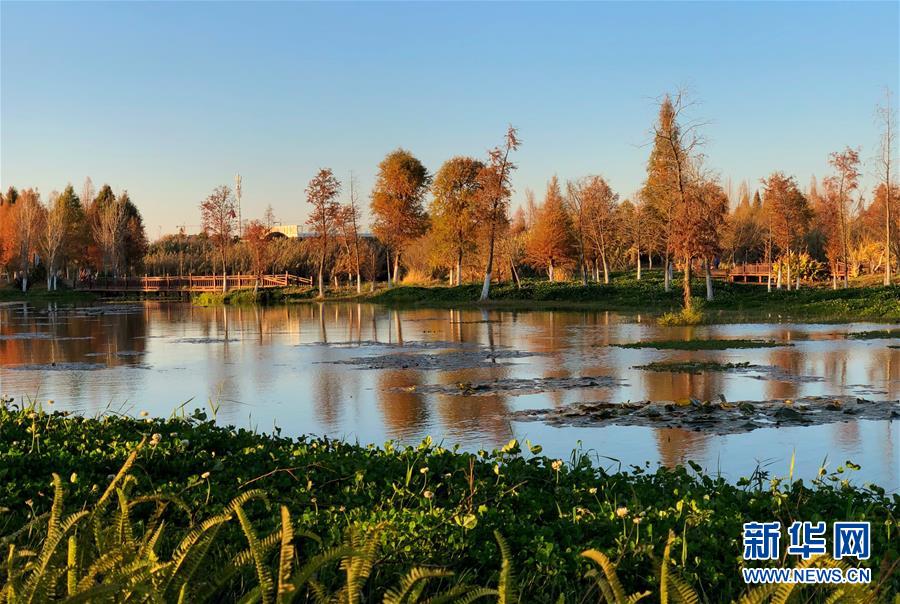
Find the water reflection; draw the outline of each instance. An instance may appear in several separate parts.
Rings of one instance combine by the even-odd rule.
[[[900,349],[887,347],[895,341],[846,339],[847,332],[883,328],[869,325],[742,324],[663,328],[635,315],[580,311],[394,310],[363,304],[306,304],[278,307],[199,308],[184,304],[146,304],[35,308],[19,304],[0,306],[0,391],[8,395],[55,399],[60,406],[92,414],[110,407],[167,415],[188,399],[187,409],[217,405],[219,421],[268,429],[275,424],[291,434],[309,432],[374,442],[392,439],[415,441],[427,435],[472,449],[502,445],[511,437],[530,437],[552,455],[566,457],[579,440],[602,459],[673,464],[691,459],[727,474],[748,473],[757,463],[778,465],[797,450],[798,470],[813,475],[824,457],[863,463],[863,476],[894,489],[900,487],[900,422],[853,422],[808,428],[776,429],[723,437],[674,429],[622,428],[563,428],[509,422],[509,412],[526,408],[557,407],[588,400],[669,400],[683,398],[746,400],[837,394],[896,399],[900,394]],[[396,365],[376,371],[338,362],[358,357],[390,354],[439,355],[447,350],[470,351],[473,359],[486,351],[520,350],[534,356],[424,369]],[[793,343],[788,347],[711,351],[624,349],[610,345],[650,339],[704,340],[714,338],[759,338]],[[616,384],[538,392],[468,392],[465,385],[504,379],[614,377]],[[650,362],[691,360],[752,363],[773,368],[768,375],[712,372],[697,374],[652,372],[633,368]],[[445,385],[442,393],[421,392],[424,386]]]

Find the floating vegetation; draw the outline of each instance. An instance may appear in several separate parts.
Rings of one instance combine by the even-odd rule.
[[[21,332],[23,333],[4,334],[0,334],[0,341],[13,340],[49,340],[54,338],[53,334],[44,332]]]
[[[746,370],[750,369],[759,370],[767,369],[767,366],[755,365],[748,362],[730,363],[732,362],[723,363],[712,361],[667,361],[665,362],[653,362],[643,365],[634,366],[633,368],[647,371],[700,374],[706,372],[724,372],[736,370]]]
[[[399,353],[374,356],[357,357],[329,362],[336,364],[356,365],[359,369],[403,369],[447,371],[451,370],[475,368],[509,364],[507,360],[532,357],[534,353],[516,350],[502,349],[504,350],[457,351],[434,354]]]
[[[619,425],[661,428],[676,428],[719,435],[748,432],[761,428],[816,425],[860,419],[875,420],[890,420],[900,418],[900,401],[874,401],[850,396],[810,397],[783,400],[727,402],[723,397],[716,401],[701,401],[693,398],[674,401],[648,401],[617,403],[603,402],[584,402],[557,409],[526,410],[511,414],[514,419],[522,421],[542,421],[555,426],[598,426]]]
[[[41,364],[27,364],[7,366],[6,368],[10,370],[21,371],[90,371],[108,368],[105,364],[81,362],[53,362]]]
[[[633,349],[650,348],[661,350],[715,350],[761,348],[767,348],[789,346],[793,346],[793,343],[767,340],[741,339],[710,339],[706,340],[667,340],[647,341],[613,345],[617,347]]]
[[[539,378],[523,379],[507,378],[490,381],[472,382],[463,382],[452,384],[437,384],[393,389],[398,391],[465,396],[489,395],[501,392],[514,395],[534,394],[554,391],[576,389],[603,388],[622,385],[622,380],[606,376],[588,377]]]
[[[213,344],[239,341],[234,338],[199,337],[186,337],[184,338],[178,338],[172,341],[176,343],[197,344]]]
[[[849,339],[859,339],[863,340],[874,339],[893,339],[900,338],[900,329],[885,329],[883,330],[877,330],[858,332],[854,332],[848,333],[846,337]]]

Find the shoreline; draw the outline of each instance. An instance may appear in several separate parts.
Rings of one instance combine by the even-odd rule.
[[[480,284],[474,283],[457,286],[433,285],[400,285],[357,293],[355,288],[328,289],[324,299],[320,299],[313,288],[290,288],[263,290],[255,294],[250,290],[236,290],[225,293],[203,293],[192,296],[190,303],[198,306],[243,305],[279,305],[321,303],[365,303],[400,309],[437,308],[484,310],[523,310],[600,311],[639,313],[655,316],[681,310],[681,289],[676,287],[665,293],[661,278],[650,275],[639,281],[627,275],[618,275],[609,284],[551,283],[543,281],[524,281],[521,288],[505,283],[496,285],[488,302],[479,302]],[[791,320],[802,322],[843,323],[861,321],[884,323],[900,323],[900,286],[861,286],[835,290],[823,287],[767,292],[765,286],[741,285],[717,282],[713,301],[695,298],[697,306],[704,315],[703,323],[766,322]],[[128,297],[101,297],[91,293],[62,290],[55,292],[37,289],[25,294],[9,288],[1,288],[0,302],[77,303],[105,300],[130,301],[152,299]],[[704,291],[702,281],[693,283],[696,294]]]

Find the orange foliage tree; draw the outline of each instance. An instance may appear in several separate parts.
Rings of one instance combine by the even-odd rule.
[[[318,249],[318,281],[319,297],[324,297],[324,272],[330,238],[334,235],[340,208],[337,198],[340,192],[341,184],[330,169],[324,168],[319,171],[316,176],[311,179],[306,189],[307,201],[314,207],[306,223],[313,229],[316,245]]]
[[[372,227],[375,234],[388,248],[388,259],[392,251],[394,255],[393,276],[390,270],[390,260],[388,260],[388,282],[397,281],[399,274],[400,258],[405,246],[425,233],[428,227],[428,218],[423,207],[423,200],[431,179],[425,166],[407,150],[397,149],[386,156],[379,165],[379,169],[371,198],[371,209],[375,219]]]
[[[536,269],[546,268],[549,281],[554,281],[555,269],[571,267],[574,263],[576,247],[572,221],[567,211],[557,178],[554,176],[548,184],[544,202],[537,210],[534,222],[526,244],[526,261]]]
[[[433,199],[430,210],[434,240],[440,256],[449,256],[452,260],[451,276],[455,275],[455,284],[460,285],[462,281],[462,270],[464,254],[473,252],[476,246],[477,216],[477,202],[480,188],[479,175],[484,167],[483,162],[473,158],[460,156],[452,158],[444,163],[435,175],[432,185]]]

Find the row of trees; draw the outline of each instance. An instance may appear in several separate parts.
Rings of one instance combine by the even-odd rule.
[[[36,191],[9,192],[0,206],[0,263],[25,276],[37,253],[50,276],[74,266],[88,266],[101,273],[135,272],[144,260],[151,272],[193,272],[249,270],[259,276],[274,269],[315,275],[321,296],[327,282],[346,276],[361,291],[362,281],[384,275],[390,286],[405,272],[407,279],[482,280],[482,300],[489,296],[491,283],[499,278],[519,281],[522,274],[545,274],[549,280],[576,277],[586,284],[591,280],[609,282],[611,271],[634,266],[640,279],[644,265],[661,265],[665,290],[671,289],[675,267],[680,267],[685,307],[691,306],[692,270],[704,271],[708,298],[712,298],[711,268],[722,263],[767,262],[772,267],[768,287],[796,287],[829,266],[835,288],[864,266],[871,272],[881,271],[888,284],[898,255],[898,187],[891,181],[895,125],[890,100],[878,112],[883,134],[876,166],[880,181],[869,204],[860,191],[861,162],[858,150],[848,148],[830,155],[830,175],[802,191],[793,176],[777,170],[762,180],[751,198],[749,183],[742,183],[735,198],[707,166],[703,152],[702,122],[688,118],[693,107],[682,92],[660,98],[658,117],[652,127],[646,178],[640,190],[624,201],[599,173],[562,183],[553,176],[540,203],[526,190],[524,206],[510,213],[512,154],[521,146],[517,131],[510,126],[502,142],[483,158],[460,156],[449,159],[433,174],[409,151],[397,148],[381,161],[370,200],[372,238],[362,236],[359,190],[351,176],[346,197],[343,184],[328,167],[320,170],[306,186],[309,234],[300,241],[273,242],[271,238],[272,212],[241,226],[234,191],[219,185],[200,205],[204,235],[189,237],[182,233],[161,239],[148,251],[140,216],[125,192],[116,197],[106,185],[94,196],[89,179],[80,199],[70,186],[43,205]]]
[[[141,215],[125,190],[116,196],[107,184],[95,193],[92,181],[87,178],[80,197],[69,183],[62,192],[52,191],[44,202],[40,192],[31,188],[20,191],[11,186],[0,198],[0,267],[8,277],[12,275],[18,280],[23,290],[27,290],[30,276],[37,267],[46,275],[48,289],[57,289],[59,275],[74,279],[76,274],[83,278],[99,274],[116,276],[139,271],[148,248],[147,240]]]

